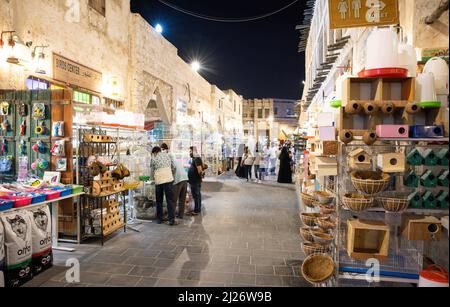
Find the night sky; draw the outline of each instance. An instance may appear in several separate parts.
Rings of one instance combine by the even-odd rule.
[[[225,23],[208,21],[189,16],[168,7],[156,0],[131,0],[132,11],[140,14],[152,25],[161,24],[164,28],[163,36],[178,48],[180,56],[188,63],[195,59],[199,59],[205,68],[200,73],[206,80],[224,90],[231,88],[246,98],[271,98],[300,99],[304,77],[304,54],[298,53],[299,34],[294,27],[302,22],[302,13],[306,1],[301,0],[283,12],[262,20],[242,23]],[[223,18],[241,18],[261,15],[275,11],[292,2],[294,0],[272,0],[268,1],[256,0],[165,0],[184,9],[205,15]]]

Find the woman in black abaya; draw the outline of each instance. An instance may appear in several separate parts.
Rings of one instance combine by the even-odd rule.
[[[278,177],[278,183],[292,183],[292,173],[291,164],[292,160],[287,147],[283,147],[280,156],[279,155],[280,165]]]

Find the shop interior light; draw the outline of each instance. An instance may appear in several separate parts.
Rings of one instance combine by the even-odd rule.
[[[1,34],[0,41],[0,45],[2,48],[3,53],[6,55],[6,61],[11,64],[16,64],[16,65],[20,63],[19,59],[15,56],[14,52],[14,48],[16,44],[14,37],[14,35],[15,31],[3,31]],[[5,39],[5,37],[9,36],[9,38]]]
[[[163,32],[163,28],[161,24],[157,24],[155,28],[156,32],[160,34],[164,33]]]
[[[42,45],[40,46],[36,46],[33,51],[32,54],[32,58],[35,62],[36,64],[36,68],[35,72],[39,74],[46,74],[47,72],[45,68],[45,62],[46,56],[44,52],[45,48],[46,48],[50,47],[48,45],[46,46]],[[39,53],[38,51],[37,53],[38,49],[42,50]]]

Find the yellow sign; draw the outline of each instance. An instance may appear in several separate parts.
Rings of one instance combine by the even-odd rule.
[[[399,24],[399,19],[398,0],[329,0],[330,29],[362,27],[384,25]]]
[[[99,72],[85,66],[72,61],[57,54],[53,54],[53,78],[58,81],[60,81],[83,88],[100,93],[102,89],[102,73]]]

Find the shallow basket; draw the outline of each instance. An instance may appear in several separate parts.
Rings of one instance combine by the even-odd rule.
[[[329,255],[325,254],[314,254],[307,257],[304,261],[301,268],[301,272],[304,278],[309,282],[313,284],[319,284],[324,283],[332,277],[335,272],[335,264],[333,260]]]
[[[323,245],[328,245],[332,243],[334,239],[334,237],[332,234],[324,232],[316,231],[312,231],[311,233],[314,239],[314,243],[317,243]]]
[[[304,227],[300,228],[300,235],[303,240],[307,242],[314,242],[314,239],[311,233],[311,229],[307,227]]]
[[[301,212],[300,217],[304,225],[310,227],[315,227],[316,225],[317,218],[321,216],[321,214],[315,213],[302,213]]]
[[[302,243],[302,249],[306,256],[309,256],[315,254],[328,254],[330,251],[330,247],[326,245],[323,245],[315,243]]]
[[[301,199],[303,204],[307,207],[311,208],[315,208],[314,202],[317,200],[312,196],[306,193],[301,193]]]
[[[389,184],[390,180],[389,174],[376,172],[364,171],[360,171],[358,172],[353,172],[351,175],[351,179],[352,183],[357,190],[365,194],[372,195],[380,193],[384,191]]]
[[[320,191],[316,191],[315,194],[316,198],[320,204],[324,205],[328,205],[332,203],[333,202],[335,198],[334,195],[331,194],[327,192]]]
[[[347,194],[342,197],[342,200],[345,206],[346,207],[352,211],[358,212],[362,212],[367,210],[373,206],[373,198],[366,197],[366,196],[358,194]]]
[[[393,197],[381,197],[377,199],[377,201],[387,212],[398,213],[405,211],[408,207],[409,206],[409,202],[408,198],[403,197],[399,198]]]
[[[334,206],[328,206],[320,204],[318,207],[321,213],[325,215],[327,215],[332,214],[336,212],[336,207]]]
[[[321,229],[325,230],[325,231],[334,229],[337,227],[337,223],[335,219],[326,219],[318,218],[316,222],[316,223]],[[313,237],[314,239],[314,236]]]

